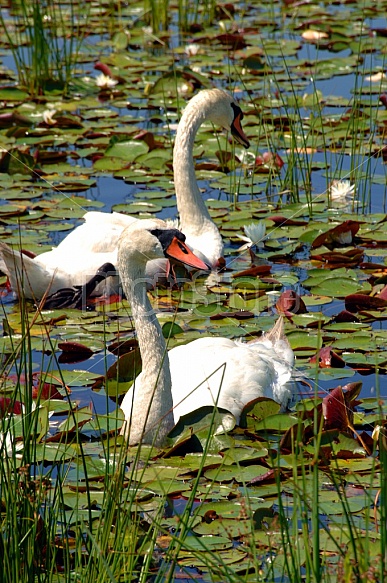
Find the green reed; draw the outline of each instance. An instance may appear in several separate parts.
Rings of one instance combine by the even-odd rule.
[[[30,1],[22,0],[11,14],[12,27],[2,13],[0,17],[0,21],[4,29],[14,60],[18,76],[19,85],[25,89],[31,96],[38,96],[50,91],[54,91],[64,94],[68,94],[83,39],[83,28],[80,23],[89,10],[87,3],[82,1],[76,6],[72,1],[68,4],[62,4],[49,0],[45,4],[35,0]]]

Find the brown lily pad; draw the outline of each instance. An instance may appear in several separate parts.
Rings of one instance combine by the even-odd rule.
[[[357,248],[353,248],[345,252],[332,251],[316,255],[313,255],[313,259],[321,260],[325,263],[326,267],[338,268],[343,267],[352,267],[358,265],[362,261],[364,254],[363,250]]]
[[[233,278],[242,277],[260,277],[269,275],[271,271],[271,266],[269,265],[257,265],[232,275]]]
[[[387,307],[387,300],[379,297],[380,296],[372,296],[364,294],[351,294],[345,297],[345,308],[350,312],[357,312],[363,310],[376,310]]]
[[[318,354],[311,358],[310,361],[312,363],[318,362],[320,368],[328,368],[332,367],[337,368],[344,368],[346,365],[345,361],[335,352],[333,351],[331,347],[327,346],[319,350]]]
[[[302,314],[307,313],[307,309],[304,302],[299,294],[292,290],[288,290],[282,293],[276,304],[276,308],[278,312],[288,316],[292,314]]]
[[[289,226],[303,226],[308,224],[308,221],[289,218],[282,215],[272,215],[268,217],[267,218],[275,223],[275,225],[280,226],[284,225]]]
[[[8,397],[0,397],[0,416],[2,417],[6,415],[8,415],[12,413],[17,415],[22,413],[22,403],[19,401],[12,399]]]
[[[312,244],[312,248],[316,248],[323,245],[332,250],[335,246],[346,246],[352,244],[354,237],[360,228],[361,222],[359,221],[348,220],[323,233],[316,237]]]

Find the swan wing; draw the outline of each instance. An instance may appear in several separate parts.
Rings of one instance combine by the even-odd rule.
[[[203,338],[173,349],[169,353],[171,371],[174,408],[176,420],[182,415],[205,405],[212,406],[217,405],[233,413],[238,422],[242,410],[247,403],[259,397],[271,398],[285,406],[292,394],[291,374],[292,366],[276,353],[274,346],[267,346],[263,344],[244,344],[225,338]]]
[[[53,284],[58,280],[58,276],[55,271],[49,268],[47,269],[36,261],[36,258],[33,259],[13,249],[3,242],[0,242],[0,252],[2,264],[1,269],[8,275],[13,291],[19,295],[23,293],[26,298],[35,299],[43,296],[47,289],[55,291],[60,288]],[[66,280],[59,282],[61,287],[66,287]]]
[[[114,251],[117,249],[118,240],[124,228],[139,220],[130,216],[119,213],[106,213],[94,211],[90,211],[84,215],[85,222],[70,232],[67,236],[53,251],[58,259],[61,255],[74,254],[79,254],[79,250],[82,249],[82,253],[104,253]]]

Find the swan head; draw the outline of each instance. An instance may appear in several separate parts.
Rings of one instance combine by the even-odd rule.
[[[208,271],[210,267],[191,251],[185,242],[185,235],[176,229],[170,228],[164,221],[156,219],[147,219],[145,220],[137,221],[126,228],[121,235],[118,244],[118,263],[136,261],[136,263],[145,264],[150,260],[163,258],[172,259],[178,262],[197,269]]]
[[[232,135],[236,141],[246,148],[250,145],[249,141],[242,128],[241,123],[243,117],[243,113],[239,105],[232,95],[224,90],[216,88],[202,91],[190,101],[195,105],[195,101],[203,102],[207,110],[207,116],[213,123],[222,127],[231,132]]]

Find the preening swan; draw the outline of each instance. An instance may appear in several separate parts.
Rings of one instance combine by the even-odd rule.
[[[52,294],[63,288],[85,285],[103,263],[116,265],[118,239],[124,228],[139,219],[118,213],[111,214],[93,211],[85,214],[85,222],[74,230],[55,248],[32,259],[13,250],[4,243],[0,241],[0,269],[8,275],[14,293],[23,293],[25,297],[40,300],[47,290]],[[194,139],[200,125],[207,120],[219,125],[230,131],[236,140],[247,148],[249,144],[240,124],[243,115],[240,108],[230,94],[220,89],[202,90],[189,101],[181,118],[176,135],[173,158],[176,199],[182,230],[186,232],[187,242],[209,266],[216,267],[223,253],[222,238],[203,201],[196,181],[193,154]],[[147,266],[147,276],[151,277],[160,270],[165,273],[166,262]],[[100,286],[94,295],[104,293],[104,289]],[[117,291],[111,283],[110,293]]]
[[[168,240],[170,231],[151,220],[131,225],[122,233],[118,245],[118,269],[124,290],[131,306],[144,368],[122,401],[121,407],[125,415],[125,422],[122,432],[128,439],[129,444],[144,443],[162,444],[166,436],[181,416],[202,406],[215,404],[232,412],[238,422],[243,407],[249,402],[262,396],[271,398],[285,406],[292,394],[291,378],[294,356],[282,329],[282,320],[268,333],[258,340],[245,344],[225,338],[211,337],[201,338],[183,346],[178,346],[167,352],[160,325],[146,295],[144,277],[147,260],[161,257],[164,253],[160,239]]]

